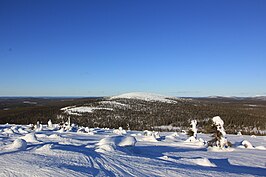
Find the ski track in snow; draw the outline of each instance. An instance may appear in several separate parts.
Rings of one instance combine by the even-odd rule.
[[[143,132],[135,131],[129,131],[124,135],[115,135],[112,130],[102,129],[95,129],[96,133],[92,136],[85,133],[67,132],[61,133],[57,131],[53,131],[44,126],[43,131],[35,132],[38,141],[25,138],[26,133],[14,133],[7,131],[16,125],[0,125],[0,176],[101,176],[266,176],[266,150],[238,148],[238,144],[244,140],[251,142],[254,147],[258,146],[262,146],[266,147],[266,137],[257,137],[232,135],[228,135],[228,140],[235,144],[233,151],[221,152],[214,152],[203,146],[193,143],[183,142],[187,139],[186,135],[179,134],[179,136],[171,137],[174,132],[167,132],[161,133],[161,139],[156,142],[149,141],[143,134]],[[119,141],[125,136],[129,136],[133,134],[137,141],[136,146],[124,147],[119,147]],[[111,143],[115,150],[96,152],[100,140],[108,137],[106,143]],[[16,149],[11,146],[14,141],[23,137],[27,141],[27,145],[26,149]],[[206,140],[210,140],[210,135],[198,134],[199,138]],[[19,126],[33,134],[35,131],[30,131],[27,126]]]

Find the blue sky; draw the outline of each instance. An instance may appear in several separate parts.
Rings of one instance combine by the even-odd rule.
[[[217,1],[209,0],[171,0],[167,1],[149,0],[128,0],[113,0],[82,1],[72,0],[42,1],[0,0],[0,96],[93,96],[114,95],[127,92],[140,91],[179,96],[206,96],[210,95],[243,96],[266,95],[266,0],[232,0]]]

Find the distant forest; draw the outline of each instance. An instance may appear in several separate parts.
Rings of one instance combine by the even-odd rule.
[[[71,122],[81,126],[96,127],[105,127],[114,128],[123,127],[124,129],[141,130],[149,129],[148,130],[164,131],[172,129],[162,129],[157,126],[166,125],[179,128],[176,130],[189,130],[191,119],[197,119],[199,131],[206,133],[210,132],[211,118],[218,115],[224,120],[227,133],[236,133],[240,131],[244,134],[254,134],[261,135],[266,134],[266,101],[247,98],[245,99],[223,98],[202,98],[180,99],[176,99],[176,103],[153,102],[149,102],[141,100],[125,99],[118,99],[114,101],[127,105],[129,107],[118,107],[114,105],[100,104],[104,101],[109,100],[106,98],[0,98],[0,123],[33,124],[39,121],[45,125],[50,118],[55,123],[59,123],[65,121],[71,116]],[[112,111],[102,109],[93,111],[92,113],[85,113],[81,115],[70,115],[59,109],[72,105],[78,106],[105,107],[112,108]]]

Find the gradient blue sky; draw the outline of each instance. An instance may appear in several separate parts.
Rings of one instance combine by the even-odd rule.
[[[266,95],[266,0],[225,0],[221,1],[209,0],[169,0],[165,1],[151,0],[99,0],[95,1],[65,0],[42,0],[38,1],[16,0],[0,0],[0,96],[93,96],[112,95],[135,91],[153,92],[162,94],[180,96],[206,96],[210,95],[243,96]]]

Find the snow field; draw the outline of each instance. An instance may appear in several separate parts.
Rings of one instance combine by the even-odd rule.
[[[42,131],[35,132],[22,125],[0,125],[0,176],[265,176],[266,172],[265,161],[266,163],[266,151],[264,147],[266,146],[266,137],[262,137],[258,136],[255,138],[245,135],[240,136],[236,135],[227,135],[228,140],[232,142],[233,146],[231,149],[209,148],[198,143],[210,140],[210,135],[202,134],[198,134],[196,141],[185,141],[188,139],[187,135],[175,132],[160,132],[160,133],[149,131],[127,131],[123,134],[116,134],[113,129],[108,129],[80,127],[75,131],[69,131],[59,132],[55,130],[51,130],[49,126],[44,125]],[[29,133],[14,133],[21,128]],[[247,141],[251,144],[253,148],[244,148]],[[94,132],[94,134],[90,134],[86,132]],[[116,129],[122,131],[124,129]]]

